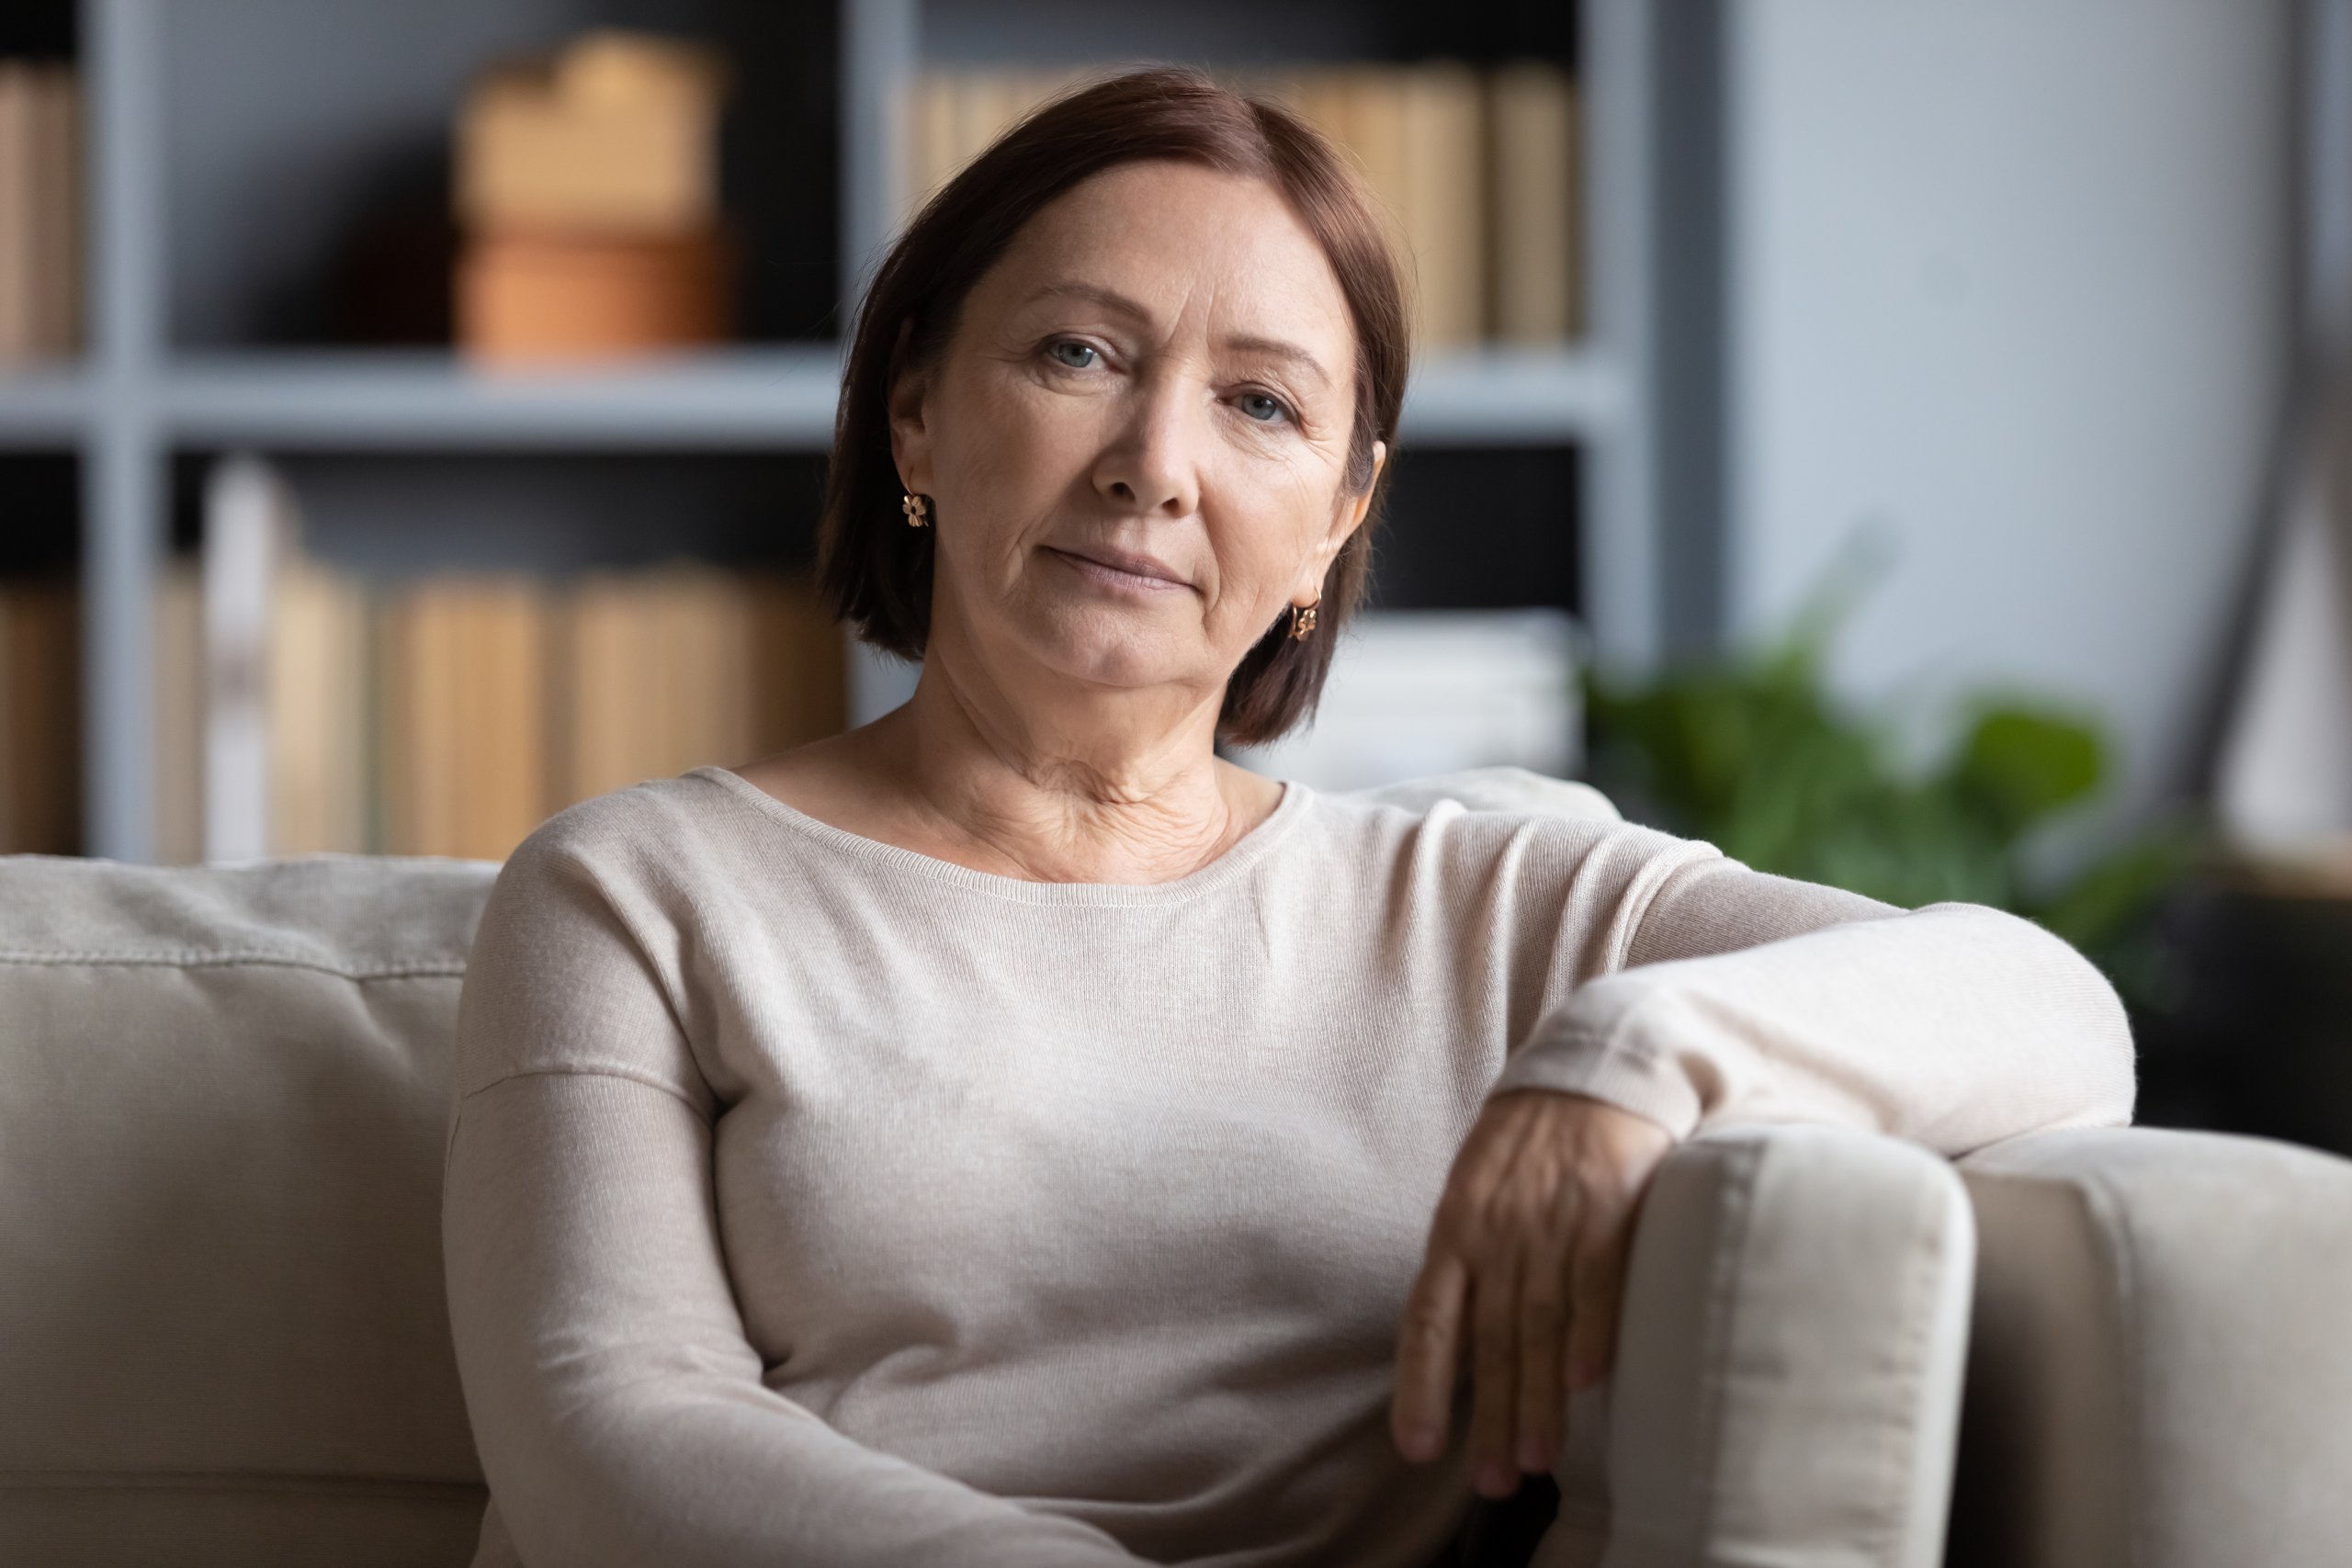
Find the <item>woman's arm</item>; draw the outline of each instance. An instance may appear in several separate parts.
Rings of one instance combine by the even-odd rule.
[[[1724,1120],[1808,1120],[1865,1126],[1956,1156],[2006,1137],[2051,1127],[2127,1122],[2134,1099],[2133,1046],[2120,998],[2098,970],[2065,942],[2026,919],[1982,906],[1943,903],[1907,912],[1854,895],[1760,873],[1712,855],[1677,867],[1636,917],[1621,966],[1579,987],[1541,1020],[1507,1063],[1493,1094],[1536,1089],[1583,1094],[1651,1118],[1679,1136]]]
[[[854,1442],[763,1383],[761,1354],[746,1340],[718,1241],[711,1179],[712,1100],[657,975],[590,873],[539,846],[526,845],[503,873],[484,914],[460,1008],[458,1094],[447,1151],[443,1233],[453,1337],[478,1450],[502,1517],[526,1561],[582,1565],[920,1564],[1131,1566],[1136,1560],[1091,1526],[1035,1513]]]
[[[1551,1465],[1560,1446],[1566,1394],[1599,1378],[1611,1359],[1632,1216],[1643,1189],[1672,1142],[1713,1121],[1759,1118],[1847,1122],[1919,1141],[1951,1155],[2037,1128],[2127,1122],[2133,1100],[2132,1047],[2120,1003],[2105,979],[2066,943],[2027,921],[1986,908],[1947,903],[1909,913],[1840,891],[1757,873],[1699,846],[1644,847],[1641,834],[1589,857],[1610,906],[1569,937],[1604,970],[1544,1015],[1509,1061],[1451,1171],[1400,1330],[1393,1430],[1399,1451],[1419,1461],[1442,1452],[1464,1349],[1473,1387],[1469,1450],[1476,1489],[1496,1497]]]

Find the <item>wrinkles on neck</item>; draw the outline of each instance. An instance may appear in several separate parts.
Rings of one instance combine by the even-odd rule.
[[[928,661],[912,701],[876,726],[876,740],[894,761],[934,853],[978,869],[1040,881],[1141,884],[1175,880],[1211,863],[1272,810],[1280,787],[1218,761],[1214,752],[1215,724],[1223,692],[1127,691],[1072,682],[1049,694],[1013,697],[984,679],[972,679],[956,660]]]

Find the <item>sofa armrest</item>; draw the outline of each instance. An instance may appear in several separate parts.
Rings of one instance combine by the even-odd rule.
[[[2352,1518],[2352,1163],[2283,1144],[2220,1134],[2115,1129],[2055,1132],[2008,1141],[1962,1161],[1981,1242],[1951,1562],[2009,1568],[2185,1568],[2233,1562],[2283,1568],[2343,1562]]]
[[[1941,1556],[1965,1349],[1973,1238],[1967,1201],[1952,1167],[1922,1147],[1858,1132],[1818,1126],[1771,1126],[1713,1132],[1680,1146],[1660,1168],[1637,1218],[1614,1375],[1600,1392],[1571,1401],[1570,1450],[1560,1469],[1561,1512],[1532,1559],[1538,1568],[1687,1568],[1725,1562],[1769,1562],[1787,1568],[1933,1568]]]

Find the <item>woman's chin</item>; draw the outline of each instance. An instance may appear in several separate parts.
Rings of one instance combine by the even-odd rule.
[[[1164,629],[1134,624],[1144,617],[1131,614],[1113,616],[1097,612],[1062,619],[1035,640],[1042,662],[1059,675],[1091,684],[1136,689],[1194,676],[1202,661],[1200,649],[1178,649]]]

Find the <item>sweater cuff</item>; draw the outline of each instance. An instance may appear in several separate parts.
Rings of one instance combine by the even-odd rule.
[[[1643,1036],[1656,1032],[1637,1026],[1638,1015],[1666,998],[1654,995],[1641,998],[1641,1005],[1611,1010],[1616,1015],[1604,1022],[1581,1017],[1574,1004],[1539,1022],[1531,1037],[1509,1058],[1487,1098],[1529,1089],[1577,1094],[1598,1100],[1659,1123],[1679,1140],[1690,1137],[1699,1127],[1706,1107],[1684,1064],[1663,1053]]]

